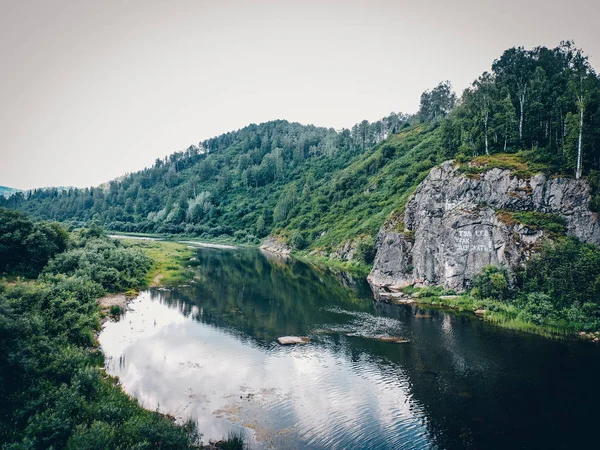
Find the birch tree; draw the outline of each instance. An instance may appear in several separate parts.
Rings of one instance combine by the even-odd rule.
[[[584,118],[586,107],[592,87],[592,78],[593,72],[589,64],[587,56],[584,56],[580,50],[577,50],[572,61],[571,68],[571,77],[570,88],[574,95],[579,119],[578,124],[577,154],[575,174],[576,179],[581,178],[583,169],[583,140]]]

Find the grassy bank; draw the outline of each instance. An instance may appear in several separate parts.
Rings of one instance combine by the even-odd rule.
[[[480,299],[468,294],[456,295],[451,291],[446,291],[440,287],[433,287],[429,288],[406,288],[402,291],[418,304],[440,308],[448,308],[456,312],[466,312],[503,328],[536,334],[553,338],[582,338],[592,340],[600,339],[600,331],[583,331],[580,323],[563,320],[554,320],[541,314],[529,305],[518,301],[512,302],[506,302],[489,298],[485,299]]]
[[[188,281],[194,275],[187,267],[191,258],[193,258],[193,248],[189,248],[185,243],[179,242],[184,240],[196,241],[200,243],[234,245],[238,247],[253,248],[259,248],[256,244],[241,243],[234,240],[187,238],[180,236],[164,236],[156,234],[124,233],[114,233],[123,236],[130,236],[132,239],[120,238],[126,246],[139,249],[152,259],[153,265],[147,276],[147,286],[170,285]],[[292,251],[291,257],[314,265],[327,267],[337,270],[349,272],[355,275],[366,277],[369,273],[372,267],[358,260],[343,261],[325,257],[320,257],[305,251]],[[152,238],[158,240],[144,240],[135,238]]]
[[[189,268],[189,263],[194,254],[193,250],[184,244],[172,241],[151,241],[131,239],[120,239],[124,246],[134,249],[139,250],[151,259],[152,264],[145,277],[144,287],[163,285],[171,285],[186,282],[194,275]]]

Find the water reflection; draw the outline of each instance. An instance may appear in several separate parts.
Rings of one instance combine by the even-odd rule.
[[[599,365],[595,347],[580,343],[558,342],[500,330],[466,316],[373,302],[368,286],[362,280],[292,260],[267,259],[257,251],[200,249],[194,283],[174,290],[151,290],[139,296],[120,322],[108,323],[100,337],[109,372],[119,376],[125,390],[138,398],[146,407],[197,420],[206,440],[221,437],[233,429],[243,430],[258,448],[558,448],[590,441],[580,431],[593,424],[589,414],[598,399],[593,377]],[[279,347],[274,341],[280,335],[309,335],[311,343],[300,347]],[[407,345],[380,341],[379,336],[396,336],[411,340]]]

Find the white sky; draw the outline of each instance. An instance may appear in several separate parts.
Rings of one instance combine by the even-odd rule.
[[[592,65],[600,69],[600,2],[590,0],[550,1],[483,0],[391,1],[300,0],[296,1],[98,0],[0,0],[0,185],[23,188],[57,185],[82,187],[97,184],[152,164],[154,160],[210,137],[254,123],[280,119],[337,128],[348,127],[363,119],[376,120],[393,111],[416,112],[421,92],[448,78],[459,94],[509,46],[556,46],[561,40],[572,39],[591,56]]]

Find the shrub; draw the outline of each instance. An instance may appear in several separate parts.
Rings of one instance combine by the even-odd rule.
[[[548,295],[541,293],[535,292],[527,295],[524,302],[520,315],[523,320],[531,322],[540,325],[548,322],[555,317],[555,310],[550,298]]]
[[[291,239],[291,243],[296,249],[301,250],[307,247],[307,241],[304,235],[304,233],[299,232],[295,232],[297,233],[294,233]]]
[[[357,259],[367,264],[372,264],[374,260],[376,252],[374,240],[372,236],[362,236],[358,241],[355,254]]]
[[[474,278],[472,282],[473,290],[471,291],[471,295],[477,298],[491,298],[500,300],[504,300],[508,298],[510,292],[508,279],[508,275],[506,269],[497,266],[489,265],[484,268],[481,273]]]

